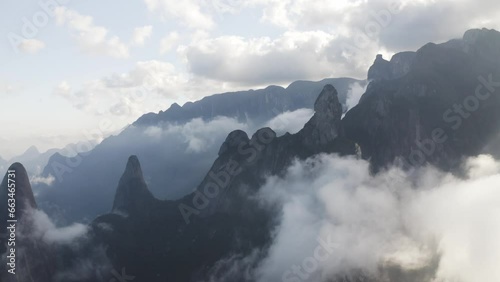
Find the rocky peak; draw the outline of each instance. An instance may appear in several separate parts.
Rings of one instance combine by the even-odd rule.
[[[227,151],[236,150],[241,143],[247,143],[249,142],[249,138],[246,132],[245,132],[241,130],[235,130],[230,133],[227,137],[225,141],[221,146],[218,154],[219,156],[227,152]]]
[[[142,182],[144,181],[141,166],[138,159],[135,155],[129,157],[124,174],[123,174],[122,178],[129,179],[137,179],[141,181]]]
[[[343,113],[342,106],[339,101],[336,89],[331,85],[326,85],[318,97],[314,106],[315,114],[305,125],[300,134],[303,136],[305,145],[311,148],[318,145],[326,145],[330,143],[339,136],[343,135],[341,125],[341,118]]]
[[[324,115],[333,116],[337,119],[340,119],[342,114],[342,106],[338,99],[338,95],[337,91],[332,85],[328,84],[329,85],[325,85],[322,91],[318,97],[314,105],[314,110],[317,115]]]
[[[2,213],[7,210],[7,201],[9,192],[8,181],[8,177],[9,171],[14,171],[15,178],[10,178],[15,180],[15,188],[16,210],[16,215],[19,216],[28,209],[36,209],[37,207],[27,172],[23,165],[19,163],[13,163],[8,169],[7,173],[6,173],[0,186],[0,206],[2,210]]]
[[[127,214],[137,212],[140,207],[143,207],[153,200],[154,198],[148,188],[143,176],[141,166],[137,157],[133,155],[129,157],[125,170],[120,180],[115,197],[112,211],[116,213],[123,213]]]
[[[401,52],[396,54],[392,57],[390,61],[385,60],[381,54],[378,54],[373,64],[370,68],[368,72],[368,80],[386,80],[395,79],[403,76],[408,73],[416,55],[416,52]]]
[[[385,60],[381,54],[378,54],[372,66],[369,68],[368,73],[368,80],[384,80],[389,79],[390,75],[390,65],[389,61]]]

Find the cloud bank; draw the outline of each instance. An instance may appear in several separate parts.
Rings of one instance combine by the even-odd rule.
[[[423,168],[411,175],[395,167],[372,177],[369,172],[369,165],[366,161],[353,158],[341,158],[334,155],[321,155],[306,161],[293,163],[284,178],[270,177],[259,195],[264,206],[279,207],[279,222],[274,231],[274,239],[266,257],[252,273],[257,281],[330,281],[337,278],[357,276],[385,281],[430,282],[457,281],[467,282],[500,280],[500,272],[497,266],[500,259],[500,209],[500,170],[499,163],[488,155],[482,155],[468,160],[464,165],[464,177],[459,177],[441,172],[431,167]]]

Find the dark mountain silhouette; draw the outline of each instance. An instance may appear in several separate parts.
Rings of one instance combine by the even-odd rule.
[[[30,214],[37,208],[36,202],[31,187],[28,175],[24,167],[19,163],[15,163],[9,167],[0,186],[0,250],[2,265],[0,268],[0,280],[8,282],[13,281],[50,281],[50,277],[55,274],[55,264],[53,255],[50,247],[42,242],[33,239],[29,236],[33,231],[33,222]],[[8,272],[10,260],[7,256],[11,254],[9,250],[13,248],[16,249],[14,253],[16,258],[15,267],[15,276]],[[8,208],[13,206],[8,206],[8,199],[15,198],[14,206],[15,210],[13,214],[15,218],[9,217]],[[11,230],[17,235],[13,238]],[[7,221],[13,219],[17,220],[17,222]],[[8,182],[9,178],[15,182]],[[15,237],[15,241],[11,240]]]
[[[182,107],[175,104],[165,111],[157,114],[146,114],[118,135],[109,137],[89,152],[70,158],[57,154],[53,155],[44,170],[42,176],[47,177],[52,176],[56,179],[50,188],[42,183],[35,186],[38,196],[38,204],[53,217],[65,219],[69,222],[77,220],[91,221],[94,217],[107,211],[114,196],[113,188],[122,173],[115,163],[125,163],[128,155],[138,155],[146,172],[145,179],[154,195],[163,199],[178,199],[189,193],[198,185],[216,157],[218,147],[228,133],[239,128],[232,125],[217,129],[218,133],[205,133],[205,138],[214,138],[211,142],[204,140],[199,141],[208,148],[199,152],[189,152],[187,140],[181,135],[183,131],[190,131],[196,124],[192,124],[185,129],[169,133],[169,124],[181,126],[195,118],[199,118],[208,122],[219,116],[234,118],[257,129],[262,123],[284,112],[305,108],[312,109],[318,95],[325,84],[330,83],[339,90],[339,100],[345,102],[350,85],[360,81],[348,78],[326,79],[320,82],[300,81],[294,82],[287,88],[272,86],[265,89],[213,95],[193,103],[187,103]],[[147,129],[153,127],[156,132],[168,132],[158,137],[152,137]],[[95,136],[99,136],[100,132],[96,130]]]
[[[136,156],[130,157],[118,187],[112,213],[97,218],[92,225],[96,227],[103,224],[110,226],[112,231],[101,231],[96,233],[103,243],[110,246],[110,257],[115,258],[112,265],[124,267],[142,281],[196,281],[205,277],[217,261],[232,254],[245,257],[257,248],[264,254],[266,245],[270,243],[273,216],[269,211],[259,206],[256,200],[251,200],[264,181],[266,175],[281,174],[294,158],[304,159],[320,152],[346,154],[355,154],[355,144],[345,139],[340,120],[342,113],[342,107],[338,100],[337,92],[333,86],[326,85],[315,103],[315,114],[299,133],[293,135],[289,134],[279,137],[269,128],[264,128],[258,131],[250,138],[242,131],[233,131],[220,148],[219,156],[195,193],[176,201],[163,201],[155,199],[148,190],[143,178],[141,169]],[[138,240],[142,234],[149,234],[146,240]]]
[[[372,82],[356,107],[350,110],[342,121],[348,138],[356,142],[361,146],[364,158],[370,159],[375,170],[393,163],[397,160],[407,165],[416,166],[431,163],[447,170],[456,168],[463,156],[477,155],[482,149],[498,132],[500,124],[500,113],[497,109],[500,104],[500,72],[499,67],[500,47],[500,32],[484,29],[467,31],[462,40],[455,40],[439,45],[430,43],[418,50],[414,56],[409,53],[404,53],[408,63],[403,63],[406,74],[392,79],[387,75],[382,75]],[[386,64],[379,56],[371,70],[382,69]]]

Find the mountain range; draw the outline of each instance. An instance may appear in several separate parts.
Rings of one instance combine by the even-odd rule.
[[[50,158],[41,175],[42,179],[55,178],[51,184],[41,183],[34,185],[41,208],[52,216],[68,222],[79,221],[89,221],[98,215],[106,212],[114,196],[114,187],[122,171],[114,164],[126,162],[128,156],[133,154],[141,158],[146,171],[145,178],[153,194],[160,199],[179,199],[194,190],[217,155],[218,146],[232,130],[239,129],[254,131],[268,123],[279,124],[282,129],[281,134],[299,127],[312,116],[312,109],[319,92],[325,84],[331,84],[339,89],[339,98],[345,110],[347,97],[352,86],[356,84],[362,85],[367,82],[348,78],[324,79],[320,82],[296,81],[286,88],[273,86],[263,89],[213,95],[193,103],[187,103],[181,107],[175,103],[166,111],[145,114],[119,134],[105,139],[91,151],[69,158],[57,153]]]
[[[47,236],[33,237],[20,243],[33,262],[19,264],[24,273],[39,277],[37,281],[127,281],[288,281],[352,282],[365,281],[381,282],[390,281],[425,282],[434,281],[439,265],[439,254],[426,265],[413,263],[409,270],[402,264],[380,264],[378,269],[349,269],[312,277],[296,271],[285,271],[277,277],[264,276],[258,271],[272,253],[286,211],[278,205],[262,203],[274,199],[262,199],[262,187],[273,190],[280,179],[299,177],[294,163],[301,162],[312,171],[322,163],[309,160],[326,155],[367,162],[372,174],[376,176],[395,167],[408,171],[431,165],[462,178],[464,159],[484,153],[493,153],[500,128],[500,97],[496,89],[500,86],[500,33],[494,30],[468,30],[463,37],[441,44],[429,43],[416,51],[397,54],[388,62],[379,55],[367,74],[371,82],[357,105],[346,112],[341,102],[346,89],[326,81],[314,97],[313,115],[298,132],[279,135],[272,128],[263,127],[250,136],[244,130],[232,130],[215,153],[215,161],[202,173],[201,178],[192,177],[198,184],[195,189],[178,198],[158,199],[150,188],[148,170],[179,173],[174,168],[152,164],[142,167],[140,161],[151,156],[146,153],[123,157],[120,139],[132,140],[137,128],[150,131],[161,123],[173,120],[189,122],[190,118],[211,119],[216,117],[211,112],[214,107],[189,105],[173,106],[168,111],[144,116],[117,137],[111,137],[95,148],[70,175],[71,183],[84,183],[67,192],[68,196],[87,198],[85,194],[75,195],[75,191],[93,194],[98,202],[114,193],[114,200],[107,202],[109,212],[97,217],[79,233],[79,225],[71,227],[76,242],[65,244],[47,244]],[[26,172],[20,164],[13,164],[22,180],[18,187],[17,201],[30,203],[19,208],[18,213],[27,214],[24,226],[35,229],[36,208]],[[236,107],[214,102],[246,122],[254,115],[257,120],[263,111],[270,115],[258,121],[257,126],[272,117],[273,108],[282,104],[281,111],[299,109],[305,105],[291,106],[289,102],[279,103],[272,100],[266,110],[253,110],[243,113]],[[94,181],[103,181],[108,190],[81,191],[77,190],[96,185]],[[298,212],[300,205],[292,205],[286,207],[297,215],[293,220],[299,221],[310,214]],[[318,242],[324,251],[335,257],[328,240],[318,238]],[[262,101],[269,101],[268,91],[283,91],[275,87],[260,91]],[[295,187],[291,186],[281,196],[286,197],[296,189],[309,190],[307,186]],[[6,176],[0,188],[3,204],[7,190]],[[61,155],[54,155],[49,163],[67,163]],[[122,170],[117,187],[108,183]],[[349,228],[340,223],[341,215],[332,228]],[[163,181],[174,187],[168,176]],[[296,233],[308,232],[304,226]],[[52,166],[47,166],[45,174],[49,174]],[[191,117],[181,118],[186,111]],[[103,166],[114,168],[100,171]],[[345,171],[330,171],[342,175]],[[104,157],[110,162],[102,163]],[[126,164],[124,168],[116,163]]]

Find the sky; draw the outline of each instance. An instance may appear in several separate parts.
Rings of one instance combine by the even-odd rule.
[[[416,49],[429,42],[441,42],[460,37],[470,28],[500,28],[500,2],[495,0],[441,0],[394,1],[302,0],[167,0],[103,1],[47,0],[33,1],[3,0],[0,5],[0,141],[0,156],[6,159],[21,153],[34,144],[42,151],[93,138],[99,140],[120,130],[145,113],[166,110],[174,102],[181,104],[212,94],[238,90],[261,88],[271,84],[285,86],[298,79],[319,80],[329,77],[344,77],[364,78],[377,53],[384,54],[387,60],[396,52]]]

